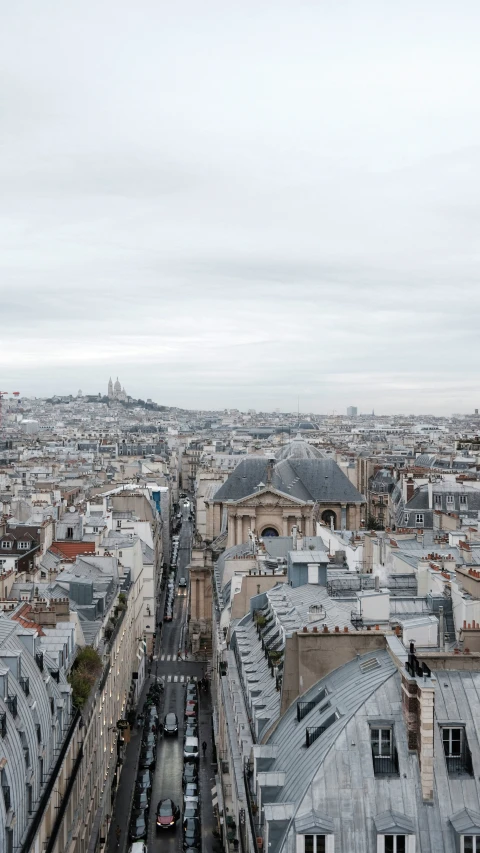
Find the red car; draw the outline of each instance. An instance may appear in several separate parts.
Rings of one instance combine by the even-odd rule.
[[[186,702],[185,713],[185,717],[188,718],[196,717],[197,713],[197,703],[191,700],[190,700]]]
[[[158,804],[156,816],[156,823],[157,829],[166,829],[174,827],[180,816],[180,811],[179,807],[175,805],[171,799],[163,799]]]

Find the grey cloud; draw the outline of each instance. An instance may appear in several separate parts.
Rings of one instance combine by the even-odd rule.
[[[260,4],[249,0],[237,7],[214,0],[159,4],[151,0],[72,4],[18,0],[2,12],[0,103],[0,275],[4,382],[33,394],[102,389],[110,373],[119,373],[129,392],[184,406],[295,408],[299,393],[305,409],[324,411],[352,404],[381,411],[473,410],[478,392],[480,293],[478,278],[478,168],[480,157],[480,120],[473,106],[480,81],[476,39],[480,17],[478,4],[428,0],[420,12],[412,0],[400,8],[369,0],[361,7],[268,0]]]

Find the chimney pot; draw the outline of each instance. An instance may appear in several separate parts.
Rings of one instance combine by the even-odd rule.
[[[470,650],[467,646],[464,650],[464,654],[468,655],[469,653],[470,655]]]
[[[329,633],[329,630],[327,625],[324,625],[323,629],[323,633]]]
[[[313,632],[317,633],[318,632],[318,628],[317,626],[313,626]]]
[[[308,630],[307,626],[305,626],[303,627],[303,631],[304,633],[308,632]]]
[[[379,625],[376,625],[375,628],[375,630],[379,630]]]
[[[339,626],[335,626],[335,633],[339,633]]]
[[[348,626],[344,626],[344,632],[347,633],[349,632],[349,630]]]

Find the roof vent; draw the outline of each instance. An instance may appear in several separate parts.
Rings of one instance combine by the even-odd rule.
[[[362,662],[360,665],[360,669],[363,673],[367,673],[376,669],[380,667],[380,664],[377,658],[371,658]]]

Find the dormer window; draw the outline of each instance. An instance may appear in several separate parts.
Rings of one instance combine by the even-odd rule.
[[[480,835],[466,835],[461,837],[462,844],[461,849],[461,853],[480,853]]]
[[[1,548],[4,550],[11,550],[12,546],[12,542],[8,540],[3,540],[1,543]]]
[[[313,811],[295,819],[296,845],[296,853],[334,853],[335,849],[334,842],[334,828],[333,821],[328,817],[320,815],[317,811]]]
[[[394,735],[393,724],[383,723],[376,724],[372,722],[370,725],[371,745],[374,771],[375,775],[398,775],[399,772],[397,752],[394,739]]]
[[[19,550],[28,550],[30,546],[30,543],[27,541],[21,541],[17,543],[17,545]]]
[[[453,508],[455,503],[454,495],[447,495],[446,498],[446,502],[447,508]]]
[[[464,774],[473,775],[472,760],[464,726],[441,726],[442,740],[447,768],[449,776],[463,775]]]
[[[468,502],[468,500],[467,495],[463,495],[463,494],[459,496],[459,503],[460,507],[465,508],[467,508]]]
[[[415,853],[416,845],[416,840],[414,830],[414,824],[411,818],[403,814],[392,811],[388,811],[377,815],[374,819],[377,832],[377,842],[376,853]]]

